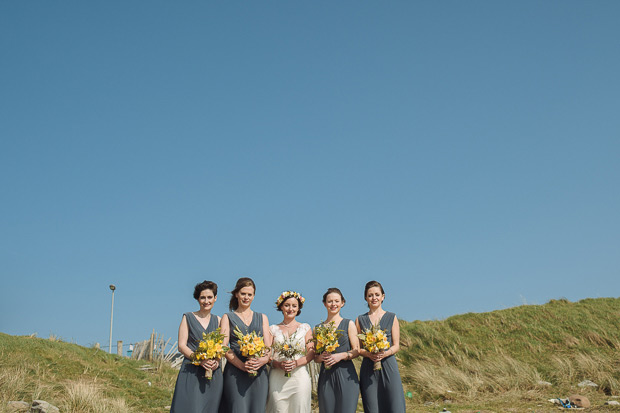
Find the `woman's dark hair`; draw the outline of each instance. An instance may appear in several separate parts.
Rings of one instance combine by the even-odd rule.
[[[383,295],[385,295],[384,288],[383,290],[382,284],[377,281],[373,280],[366,283],[364,291],[364,300],[366,300],[366,296],[368,292],[369,289],[374,287],[378,287]]]
[[[346,301],[342,293],[338,288],[332,287],[333,288],[328,288],[328,290],[324,293],[322,301],[325,305],[326,301],[326,298],[329,294],[334,293],[339,294],[343,303],[343,305]]]
[[[372,280],[367,283],[366,283],[364,291],[364,299],[366,299],[366,296],[369,289],[375,287],[379,287],[382,294],[385,295],[384,289],[383,288],[381,284],[377,281]]]
[[[217,284],[214,282],[205,280],[205,281],[195,285],[194,290],[193,297],[197,300],[198,300],[202,291],[207,289],[212,291],[215,297],[216,295],[217,297]]]
[[[303,306],[303,303],[299,298],[292,296],[285,299],[278,305],[277,306],[277,310],[282,312],[282,307],[287,300],[293,298],[291,299],[296,299],[298,303],[298,310],[296,315],[300,315],[301,314],[301,310]]]
[[[237,280],[235,287],[231,293],[231,298],[229,304],[229,308],[232,312],[237,309],[239,304],[236,295],[242,288],[247,287],[252,287],[256,292],[256,286],[254,282],[251,278],[243,277]]]

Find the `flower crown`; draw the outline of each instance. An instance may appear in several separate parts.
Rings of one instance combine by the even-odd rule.
[[[299,300],[302,305],[305,301],[305,299],[300,293],[293,291],[284,291],[278,298],[276,302],[276,306],[278,306],[284,301],[289,298],[295,298]]]

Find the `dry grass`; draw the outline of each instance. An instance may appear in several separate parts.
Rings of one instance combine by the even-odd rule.
[[[497,355],[497,356],[480,360],[466,358],[462,358],[456,363],[451,363],[442,358],[417,362],[405,370],[408,374],[404,378],[409,387],[417,388],[423,399],[431,399],[438,396],[445,397],[452,397],[451,393],[458,394],[471,399],[481,392],[488,393],[503,393],[516,390],[535,390],[541,377],[537,370],[531,366],[506,355]]]
[[[0,401],[3,406],[9,401],[22,399],[26,390],[31,386],[31,380],[29,380],[28,371],[22,367],[14,367],[12,368],[2,368],[0,371]]]
[[[80,413],[129,413],[133,411],[122,398],[107,398],[99,385],[80,380],[67,382],[64,386],[47,386],[33,378],[38,377],[37,371],[42,374],[39,366],[35,364],[34,369],[28,369],[24,366],[4,368],[0,369],[0,412],[7,412],[6,406],[9,401],[18,401],[23,400],[29,403],[34,400],[48,397],[52,395],[61,411]]]
[[[156,370],[142,371],[144,362],[127,359],[96,350],[61,341],[54,336],[52,340],[33,337],[15,337],[0,333],[0,412],[4,412],[8,401],[24,401],[29,403],[37,399],[45,400],[58,407],[64,412],[110,412],[161,412],[170,402],[177,372],[161,364]]]
[[[506,406],[516,405],[525,412],[524,403],[537,411],[547,411],[547,399],[567,396],[574,393],[588,394],[590,399],[600,403],[598,407],[601,411],[609,408],[601,406],[610,395],[620,395],[620,365],[618,354],[620,339],[620,299],[605,298],[601,299],[588,299],[573,303],[563,300],[554,300],[542,306],[524,306],[481,314],[465,314],[438,321],[401,323],[401,351],[398,355],[405,391],[410,391],[414,397],[408,401],[411,411],[431,411],[448,399],[461,407],[447,405],[453,412],[472,405],[476,412],[484,407],[493,411],[505,411]],[[597,389],[581,388],[576,385],[586,379],[598,383]],[[433,407],[423,409],[424,402],[434,402]],[[540,383],[544,381],[551,382],[551,387]]]
[[[63,406],[65,411],[80,413],[128,413],[133,411],[127,404],[124,399],[118,398],[111,399],[104,396],[101,386],[95,383],[91,383],[84,381],[73,381],[65,384],[65,396]]]

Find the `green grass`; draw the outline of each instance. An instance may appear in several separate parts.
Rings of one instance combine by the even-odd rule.
[[[576,393],[585,395],[592,401],[596,411],[620,411],[616,408],[603,406],[604,402],[620,394],[620,298],[598,298],[572,303],[565,300],[553,300],[546,304],[523,306],[487,313],[457,315],[441,321],[401,322],[401,351],[398,355],[405,391],[413,394],[407,400],[408,412],[437,412],[446,407],[453,412],[534,411],[538,412],[557,411],[547,400]],[[59,407],[61,411],[82,412],[163,412],[170,404],[177,371],[164,366],[148,371],[139,370],[146,362],[126,359],[97,350],[55,340],[12,336],[0,333],[0,413],[8,400],[24,400],[43,399]],[[578,388],[577,384],[586,378],[600,385],[595,389]],[[540,385],[539,381],[551,382],[551,386]]]
[[[147,362],[131,360],[97,350],[55,340],[11,336],[0,333],[0,392],[1,410],[10,399],[30,402],[35,399],[45,400],[59,407],[61,411],[84,412],[111,411],[161,412],[170,404],[177,371],[165,366],[148,371],[140,370]]]
[[[612,396],[620,394],[620,298],[599,298],[572,303],[566,300],[553,300],[543,305],[528,305],[487,313],[457,315],[441,321],[402,323],[400,365],[405,389],[413,394],[412,405],[419,405],[429,401],[440,402],[448,398],[462,408],[480,409],[486,406],[492,410],[500,407],[515,406],[519,412],[525,405],[534,409],[547,406],[547,399],[567,396],[576,393],[584,394],[599,405]],[[580,389],[577,384],[586,378],[600,385],[596,390]],[[540,385],[540,381],[551,382],[552,386]],[[451,411],[459,411],[459,407],[449,406]]]

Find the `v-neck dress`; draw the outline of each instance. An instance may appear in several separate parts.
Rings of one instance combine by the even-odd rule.
[[[359,380],[352,360],[343,360],[333,365],[327,370],[322,362],[319,377],[317,389],[320,413],[352,413],[356,412],[359,395]],[[339,345],[333,353],[340,353],[350,351],[351,349],[348,333],[348,328],[351,320],[343,319],[336,329],[344,331],[338,340]]]
[[[204,413],[217,411],[221,398],[223,386],[223,378],[221,368],[218,367],[213,373],[211,381],[205,378],[205,369],[201,366],[192,364],[190,359],[184,357],[177,379],[170,411],[172,413]],[[202,341],[202,333],[214,331],[218,328],[218,317],[212,313],[208,325],[205,330],[192,312],[189,312],[184,314],[188,327],[188,336],[187,345],[193,352],[197,349],[199,341]]]
[[[286,377],[284,371],[280,369],[271,368],[269,376],[269,395],[267,407],[267,413],[287,413],[291,412],[300,413],[311,413],[311,396],[312,386],[311,379],[306,366],[300,366],[292,370],[290,377]],[[302,322],[290,336],[285,334],[278,325],[270,325],[270,331],[274,338],[274,343],[283,343],[290,337],[300,347],[306,349],[306,343],[305,338],[307,333],[312,328],[307,324]],[[274,354],[274,359],[278,361],[286,360],[280,354]],[[299,359],[306,355],[299,355],[294,358]]]
[[[269,380],[267,371],[264,365],[257,372],[256,376],[252,377],[245,371],[239,370],[233,363],[227,362],[223,372],[224,380],[224,387],[222,401],[220,408],[220,413],[264,413],[267,401]],[[252,320],[249,326],[245,325],[238,315],[233,312],[228,313],[230,337],[229,346],[236,356],[244,362],[248,359],[241,354],[239,345],[236,337],[233,333],[237,327],[244,335],[249,333],[255,331],[257,335],[263,336],[263,314],[255,312],[253,314]]]
[[[361,365],[360,374],[360,386],[364,410],[367,413],[404,413],[406,409],[403,387],[398,367],[397,361],[393,354],[381,360],[382,369],[378,370],[374,370],[374,363],[371,359],[364,357]],[[390,345],[392,345],[392,328],[395,317],[394,313],[386,312],[379,321],[379,328],[385,331]],[[362,331],[369,329],[372,325],[368,313],[358,316],[358,321]]]

